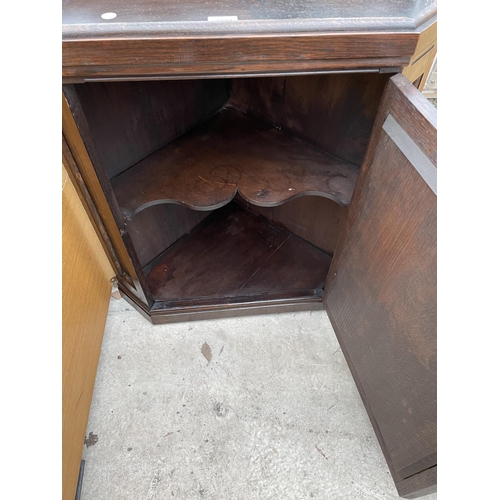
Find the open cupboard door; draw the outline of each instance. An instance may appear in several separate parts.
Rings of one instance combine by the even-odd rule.
[[[436,300],[436,109],[399,73],[388,82],[347,218],[346,229],[339,242],[325,287],[324,303],[401,497],[413,498],[435,491],[437,472],[436,418]]]

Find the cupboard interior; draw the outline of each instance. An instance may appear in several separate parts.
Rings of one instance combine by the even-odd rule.
[[[247,78],[88,83],[72,85],[69,91],[76,95],[84,117],[92,146],[89,151],[106,193],[117,218],[123,218],[131,246],[156,308],[242,303],[278,299],[321,298],[329,267],[363,159],[384,88],[391,75],[372,73]]]

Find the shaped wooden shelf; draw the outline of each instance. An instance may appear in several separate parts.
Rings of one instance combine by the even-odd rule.
[[[128,218],[150,206],[163,203],[177,203],[196,210],[208,211],[222,207],[231,201],[238,191],[249,203],[265,207],[277,206],[292,198],[304,195],[317,195],[326,197],[344,206],[349,204],[357,177],[358,170],[355,166],[313,148],[288,134],[232,108],[225,108],[208,121],[170,143],[115,178],[112,183],[122,213]]]
[[[222,299],[231,302],[261,300],[266,297],[283,298],[321,295],[332,257],[289,231],[274,224],[264,217],[242,207],[235,201],[225,207],[212,213],[194,229],[171,246],[144,268],[146,279],[156,301],[166,301],[172,307],[181,303],[185,306],[195,303],[220,303]]]

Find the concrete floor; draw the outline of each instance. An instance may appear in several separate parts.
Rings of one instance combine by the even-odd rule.
[[[81,500],[158,499],[203,499],[207,500],[298,499],[399,499],[374,433],[325,312],[304,312],[153,326],[123,300],[111,299],[109,312],[87,431],[97,435],[98,441],[84,450],[83,457],[86,461]],[[437,499],[437,495],[428,495],[425,500]]]

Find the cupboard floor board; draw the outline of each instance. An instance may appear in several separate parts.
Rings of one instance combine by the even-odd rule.
[[[216,303],[222,299],[274,294],[289,295],[321,292],[331,261],[331,256],[265,218],[234,203],[214,212],[193,230],[175,243],[149,264],[144,269],[151,292],[157,301],[181,301],[211,297]]]

